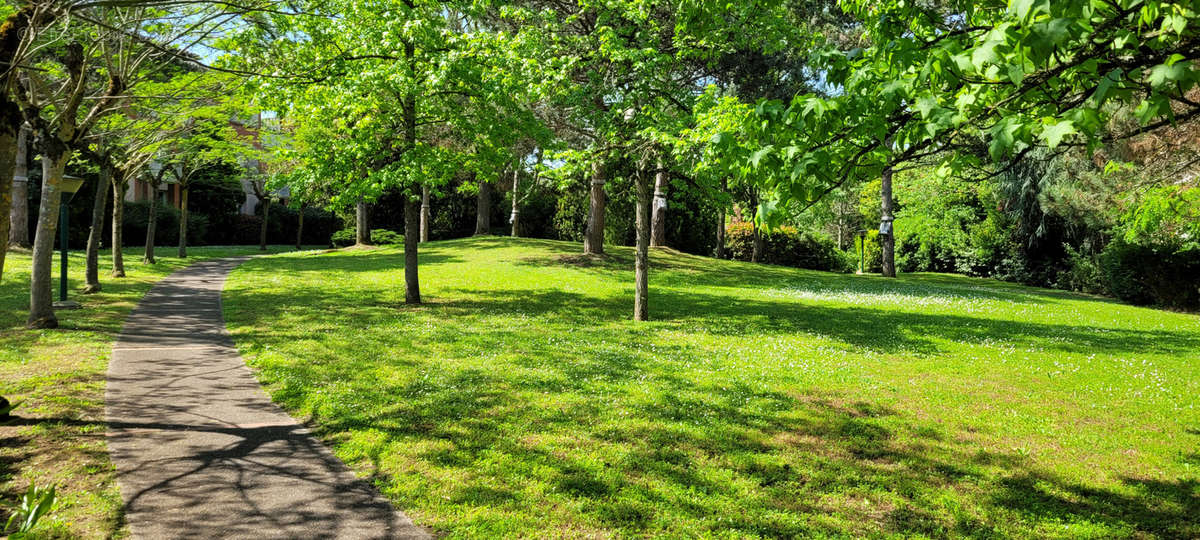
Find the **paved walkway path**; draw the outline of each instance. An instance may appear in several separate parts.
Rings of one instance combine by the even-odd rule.
[[[226,275],[246,258],[204,261],[170,275],[152,289],[130,315],[112,353],[106,399],[110,454],[116,467],[127,520],[136,538],[426,538],[430,537],[363,482],[301,426],[269,400],[236,351],[223,323],[220,297]]]

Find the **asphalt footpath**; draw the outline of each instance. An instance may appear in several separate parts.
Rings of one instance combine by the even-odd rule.
[[[221,293],[227,274],[247,257],[203,261],[174,273],[156,285],[130,314],[113,349],[106,393],[107,441],[125,506],[124,515],[135,538],[159,539],[182,538],[336,538],[340,539],[431,538],[396,509],[369,484],[359,479],[301,425],[271,402],[236,351],[222,318]]]

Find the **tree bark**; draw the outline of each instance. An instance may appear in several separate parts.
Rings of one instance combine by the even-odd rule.
[[[606,195],[604,188],[605,180],[603,164],[598,161],[593,164],[593,175],[591,180],[589,213],[584,238],[584,254],[603,254],[604,233],[605,225]]]
[[[751,262],[760,262],[765,245],[761,231],[756,221],[752,221],[752,236],[753,242],[752,247]]]
[[[715,258],[722,259],[725,255],[725,242],[726,216],[724,208],[719,211],[719,216],[717,229]]]
[[[356,208],[356,245],[367,245],[370,243],[368,225],[368,212],[366,203],[360,195]]]
[[[298,219],[296,237],[296,242],[295,246],[297,250],[303,249],[302,248],[304,217],[304,206],[300,205],[298,212]]]
[[[658,169],[655,176],[652,212],[650,247],[661,247],[666,246],[665,222],[667,206],[668,173],[664,168],[664,163],[660,157],[657,164]]]
[[[157,222],[157,213],[159,201],[158,179],[154,179],[155,184],[151,186],[151,195],[144,254],[142,261],[147,264],[155,264],[156,262],[154,251],[155,250]]]
[[[18,161],[24,161],[20,155],[24,151],[19,147],[24,146],[24,130],[16,130],[20,133],[14,133],[8,122],[17,120],[5,118],[6,125],[0,126],[0,239],[4,239],[3,245],[0,245],[0,281],[2,281],[4,265],[9,244],[17,244],[10,236],[10,231],[16,231],[12,224],[16,218],[15,212],[11,212],[15,197],[16,185],[24,183],[15,181]]]
[[[14,142],[13,162],[11,166],[3,164],[9,154],[5,143],[0,142],[0,178],[0,193],[4,192],[2,185],[4,178],[11,178],[12,184],[8,191],[11,195],[10,210],[6,213],[9,217],[9,233],[0,238],[6,238],[9,246],[26,248],[30,246],[28,220],[28,150],[31,131],[28,126],[22,125]],[[0,134],[0,140],[12,136],[8,134]],[[11,167],[11,174],[5,174],[9,167]],[[0,211],[0,217],[6,214]],[[0,255],[1,262],[4,255]],[[4,202],[0,202],[1,208]]]
[[[187,242],[188,220],[188,201],[189,187],[185,185],[181,185],[180,194],[180,213],[178,251],[178,258],[187,258]]]
[[[430,218],[431,218],[430,192],[428,186],[422,184],[421,193],[420,235],[420,242],[425,242],[429,241]]]
[[[406,194],[404,211],[405,227],[405,268],[406,304],[421,304],[418,267],[419,259],[418,249],[420,230],[420,203]],[[417,102],[416,94],[410,90],[404,97],[402,105],[405,143],[408,149],[414,149],[417,143]],[[415,57],[415,45],[410,41],[405,44],[405,55],[412,73],[418,72]]]
[[[33,265],[31,275],[30,311],[26,327],[33,328],[55,328],[59,325],[53,309],[52,283],[52,264],[54,244],[61,207],[61,183],[69,153],[64,144],[51,138],[44,143],[48,148],[43,152],[42,164],[43,168],[41,198],[33,248]]]
[[[263,211],[262,222],[260,232],[260,242],[259,251],[267,251],[267,241],[268,225],[270,202],[269,197],[262,197]]]
[[[512,189],[512,205],[510,218],[511,230],[511,237],[519,237],[519,179],[520,167],[514,167]]]
[[[114,169],[111,179],[113,194],[112,223],[111,230],[112,243],[111,247],[113,263],[112,277],[125,277],[125,271],[123,263],[123,217],[125,184],[123,177]]]
[[[890,166],[883,169],[881,180],[881,219],[879,239],[882,253],[881,272],[884,277],[896,278],[896,272],[894,255],[895,239],[893,228],[894,218],[893,214],[892,181],[893,172]]]
[[[418,251],[420,216],[420,204],[414,201],[406,200],[404,209],[405,227],[405,271],[406,293],[405,300],[406,304],[421,304],[418,268],[419,258]]]
[[[100,244],[103,231],[109,187],[111,183],[111,167],[102,165],[100,169],[100,176],[96,188],[89,232],[86,248],[86,284],[81,294],[91,294],[102,291],[102,286],[99,281],[98,266]]]
[[[474,235],[486,235],[490,232],[491,212],[491,183],[486,180],[481,180],[478,182],[477,205],[477,217]]]
[[[635,295],[633,321],[648,321],[648,284],[649,264],[648,255],[651,242],[650,220],[651,208],[651,194],[649,180],[642,171],[637,176],[637,191],[636,218],[635,222],[636,230],[635,283]]]

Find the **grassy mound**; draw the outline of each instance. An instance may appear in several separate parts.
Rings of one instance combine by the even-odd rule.
[[[422,245],[423,306],[404,306],[403,255],[398,249],[281,255],[252,261],[234,272],[225,292],[225,314],[236,340],[277,402],[309,421],[338,454],[422,524],[453,537],[577,537],[636,536],[767,537],[891,535],[1054,537],[1198,536],[1200,528],[1200,317],[1117,304],[1103,299],[946,275],[911,275],[891,280],[713,260],[664,250],[653,252],[650,323],[632,323],[632,251],[618,247],[605,257],[577,256],[578,245],[550,241],[475,238]]]

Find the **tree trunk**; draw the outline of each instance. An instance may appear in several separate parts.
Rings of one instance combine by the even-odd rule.
[[[262,198],[263,210],[262,222],[260,232],[260,242],[259,251],[267,251],[267,241],[268,225],[270,202],[269,196]]]
[[[651,247],[661,247],[666,246],[665,222],[667,206],[666,194],[668,187],[668,174],[664,167],[661,157],[657,162],[658,169],[655,176],[655,181],[653,199],[651,227],[651,238],[650,243]]]
[[[180,193],[180,213],[178,251],[178,258],[187,258],[187,242],[188,220],[188,202],[189,186],[181,186]]]
[[[519,237],[519,179],[520,167],[514,167],[512,189],[512,205],[510,218],[511,230],[511,237]]]
[[[719,213],[717,232],[715,258],[722,259],[725,255],[725,242],[726,216],[724,208],[722,208]]]
[[[896,273],[894,256],[895,240],[893,228],[893,221],[892,178],[893,172],[891,167],[885,167],[882,172],[881,183],[881,220],[879,237],[882,254],[881,274],[885,277],[896,277]]]
[[[302,240],[304,220],[304,206],[300,205],[298,212],[298,219],[296,237],[296,242],[295,246],[297,250],[302,249]]]
[[[419,283],[418,264],[419,260],[418,251],[420,216],[420,208],[418,202],[406,200],[404,209],[405,227],[405,260],[406,304],[420,304],[421,300]]]
[[[158,178],[152,180],[156,183],[151,186],[151,192],[149,214],[147,224],[147,229],[144,254],[142,262],[146,264],[155,264],[156,262],[154,251],[155,249],[157,222],[157,213],[159,202],[159,192],[157,188]]]
[[[490,230],[491,212],[491,183],[485,180],[480,180],[478,184],[477,203],[477,218],[474,235],[487,235]]]
[[[419,259],[418,249],[420,230],[420,203],[406,194],[404,210],[405,228],[405,266],[406,304],[421,304],[418,267]],[[416,94],[410,90],[404,97],[402,106],[405,142],[408,149],[416,148],[417,141],[417,121]],[[405,44],[405,54],[412,72],[418,72],[415,59],[415,45],[410,41]]]
[[[17,244],[10,236],[10,231],[16,231],[12,224],[16,218],[15,212],[11,212],[15,195],[15,188],[18,183],[15,179],[18,161],[24,161],[22,156],[23,150],[19,147],[24,146],[24,130],[18,129],[15,133],[10,124],[20,119],[18,118],[4,119],[4,125],[0,125],[0,239],[4,240],[0,246],[0,281],[2,281],[4,265],[9,244]]]
[[[15,139],[15,153],[9,154],[8,146],[0,142],[0,178],[0,183],[4,182],[3,178],[12,178],[10,208],[7,214],[10,220],[8,234],[0,238],[7,238],[8,245],[25,248],[30,246],[28,222],[29,218],[28,209],[28,153],[31,131],[28,126],[22,125]],[[13,156],[13,162],[11,166],[3,164],[9,155]],[[9,134],[0,134],[0,139],[12,136]],[[11,167],[11,174],[5,174],[7,167]],[[4,190],[0,186],[0,194]],[[6,214],[0,212],[0,217]]]
[[[113,263],[112,277],[126,277],[123,262],[123,221],[124,197],[125,186],[123,177],[119,175],[119,171],[114,170],[111,179],[113,194],[112,222],[111,231],[112,243],[111,247]]]
[[[603,168],[603,164],[598,161],[593,164],[593,176],[591,181],[589,214],[584,237],[584,254],[603,254],[604,232],[605,224],[606,195],[604,190],[605,178]]]
[[[635,297],[633,319],[637,321],[648,321],[648,280],[649,266],[648,253],[651,241],[650,220],[651,206],[651,193],[648,179],[643,172],[638,172],[637,177],[637,189],[636,218],[635,222],[636,230],[635,283]]]
[[[53,310],[52,282],[52,264],[54,244],[61,207],[61,183],[69,153],[63,144],[55,140],[50,140],[45,143],[51,147],[43,154],[42,163],[43,168],[41,198],[33,248],[33,264],[31,276],[30,311],[27,324],[28,328],[57,328],[58,322]]]
[[[100,177],[96,187],[89,232],[86,248],[86,283],[82,293],[89,294],[98,292],[102,290],[98,275],[98,268],[99,252],[104,223],[111,176],[111,167],[101,165]]]
[[[356,245],[368,245],[370,241],[368,226],[369,226],[367,205],[361,196],[356,206]]]
[[[761,259],[764,246],[764,243],[761,231],[756,221],[752,221],[752,236],[753,242],[752,247],[751,262],[759,262]]]
[[[430,194],[428,186],[422,184],[421,193],[420,236],[420,242],[425,242],[429,241],[430,218],[431,216],[430,211],[431,207],[430,202]]]

